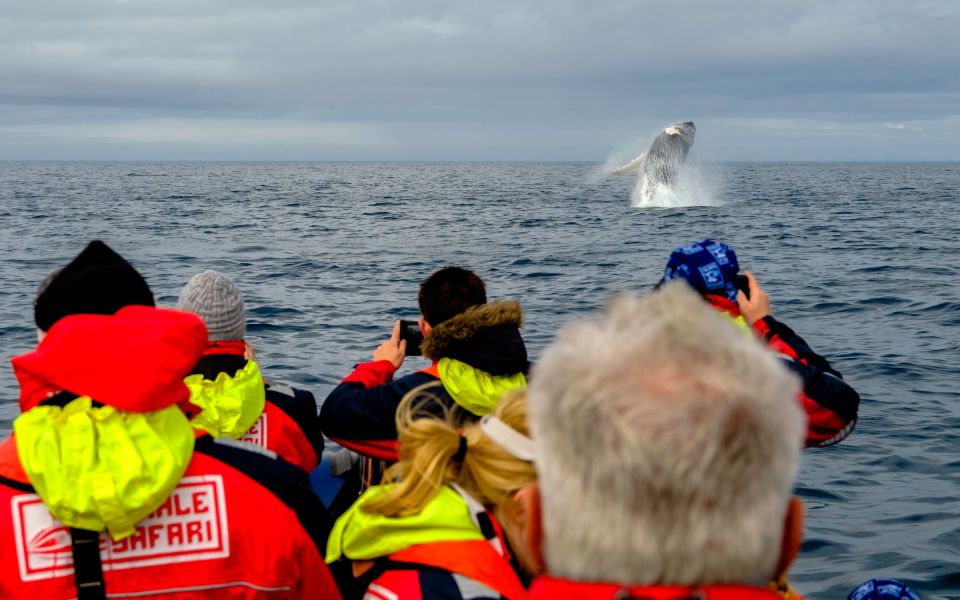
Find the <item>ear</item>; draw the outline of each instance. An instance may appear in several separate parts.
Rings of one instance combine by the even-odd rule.
[[[541,572],[545,571],[546,564],[543,553],[543,533],[541,503],[538,484],[532,484],[517,492],[515,497],[521,508],[518,510],[524,523],[524,541],[531,557]]]
[[[780,557],[777,566],[776,577],[784,576],[799,554],[803,536],[803,503],[798,497],[792,497],[789,504],[785,518]]]
[[[425,337],[429,333],[432,328],[431,325],[423,318],[421,316],[418,320],[418,324],[421,332]]]

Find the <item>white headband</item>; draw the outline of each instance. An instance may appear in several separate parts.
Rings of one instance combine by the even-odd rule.
[[[528,437],[517,431],[495,416],[489,414],[480,419],[480,427],[485,434],[499,446],[518,459],[529,462],[533,462],[535,457],[533,441]]]

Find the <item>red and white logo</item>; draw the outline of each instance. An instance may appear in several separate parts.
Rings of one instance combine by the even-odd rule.
[[[240,441],[249,442],[264,448],[267,448],[267,441],[268,437],[267,432],[268,428],[267,421],[267,415],[266,411],[263,411],[259,418],[245,435],[240,438]]]
[[[138,523],[134,534],[114,543],[105,533],[99,536],[103,571],[225,558],[230,555],[229,536],[222,475],[185,477],[165,502],[152,514]],[[70,529],[54,518],[36,494],[17,495],[11,502],[21,581],[25,582],[74,574]]]

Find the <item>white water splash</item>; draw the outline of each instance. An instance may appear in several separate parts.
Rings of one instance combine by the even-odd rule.
[[[641,174],[631,195],[631,202],[633,206],[640,208],[667,208],[697,206],[717,206],[723,204],[715,196],[712,187],[703,175],[698,165],[688,162],[678,168],[678,185],[670,186],[659,183],[651,185],[647,177]]]

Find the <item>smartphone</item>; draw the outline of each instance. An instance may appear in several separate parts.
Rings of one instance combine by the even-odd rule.
[[[746,276],[742,274],[738,274],[736,278],[736,284],[738,289],[743,292],[747,299],[751,298],[750,297],[750,291],[749,280]]]
[[[405,356],[421,356],[421,344],[423,340],[423,335],[420,329],[417,321],[412,321],[400,320],[400,339],[407,341]]]

